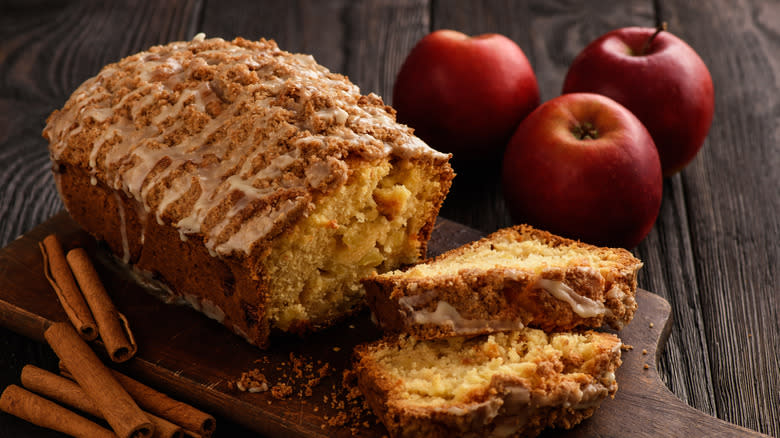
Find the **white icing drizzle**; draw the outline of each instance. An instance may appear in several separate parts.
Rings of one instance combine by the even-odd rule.
[[[120,220],[120,231],[122,240],[122,244],[123,252],[122,260],[125,264],[129,263],[130,257],[130,253],[128,240],[127,236],[126,217],[125,212],[122,200],[117,191],[113,193],[116,200],[117,208]]]
[[[69,150],[83,154],[83,165],[88,166],[92,184],[100,182],[135,199],[162,225],[166,211],[183,240],[187,234],[200,233],[211,255],[248,254],[255,243],[273,233],[288,215],[313,209],[311,192],[344,183],[348,172],[343,158],[353,152],[369,159],[390,155],[405,159],[422,156],[440,160],[449,157],[432,149],[411,134],[411,130],[398,124],[375,95],[360,97],[359,88],[341,76],[333,75],[310,56],[282,52],[271,42],[222,41],[197,34],[191,42],[177,42],[153,48],[109,65],[75,91],[63,109],[53,114],[43,134],[51,141],[50,154],[55,163]],[[87,150],[79,152],[76,148],[85,141],[75,137],[88,132]],[[301,173],[287,171],[294,162],[304,166]],[[174,210],[169,207],[186,196],[187,204]],[[281,98],[291,94],[298,97],[288,101],[308,103],[279,103]]]
[[[332,107],[316,112],[316,116],[320,118],[325,120],[332,121],[340,125],[344,125],[348,118],[349,114],[341,108],[336,107]]]
[[[508,418],[505,422],[496,421],[497,424],[494,428],[492,432],[488,436],[492,438],[507,438],[513,436],[528,423],[526,418],[520,419]]]
[[[254,216],[249,220],[235,233],[225,242],[219,245],[215,249],[217,253],[227,253],[244,248],[245,242],[254,242],[260,239],[267,234],[275,223],[272,215],[259,214]],[[284,217],[289,212],[297,206],[294,200],[287,200],[279,206],[277,211],[282,214],[276,216],[276,218]]]
[[[248,334],[247,334],[237,325],[233,324],[232,326],[232,330],[238,335],[245,339],[248,343],[252,344],[256,344],[256,339],[251,338]]]
[[[203,298],[190,294],[179,295],[171,289],[164,283],[155,279],[151,272],[141,269],[134,265],[115,263],[119,260],[115,257],[111,257],[114,262],[107,264],[112,268],[120,270],[120,272],[127,274],[137,283],[142,286],[152,295],[156,298],[168,304],[183,305],[202,313],[206,316],[223,324],[226,316],[225,312],[215,303],[207,298]]]
[[[451,415],[460,416],[468,415],[477,412],[484,417],[486,423],[491,421],[498,414],[502,404],[498,399],[490,399],[485,401],[464,406],[453,406],[449,405],[442,407],[434,406],[432,410],[446,413]]]
[[[569,286],[560,281],[545,279],[539,279],[534,286],[545,290],[556,299],[563,301],[569,304],[574,312],[581,317],[586,318],[599,316],[604,314],[606,310],[604,304],[578,294]]]
[[[139,204],[135,203],[130,203],[134,208],[136,212],[136,216],[140,224],[140,230],[139,242],[142,246],[145,241],[145,237],[146,229],[148,221],[148,214]]]
[[[581,387],[575,387],[566,395],[564,400],[536,391],[532,396],[528,389],[519,386],[507,388],[508,393],[506,395],[504,406],[500,414],[493,419],[495,426],[488,436],[492,438],[505,438],[513,436],[527,425],[528,419],[538,408],[553,407],[559,406],[576,410],[587,409],[598,406],[609,393],[610,389],[615,383],[613,373],[613,377],[608,386],[598,383],[591,382]]]
[[[169,188],[165,193],[155,213],[158,224],[163,225],[162,214],[170,204],[176,201],[190,189],[192,181],[188,174],[173,180]]]
[[[446,405],[434,407],[435,411],[457,417],[471,417],[472,424],[479,425],[493,423],[494,427],[487,436],[493,438],[505,438],[513,436],[526,427],[529,418],[541,408],[554,407],[568,408],[576,410],[587,409],[598,406],[611,390],[615,389],[614,373],[605,373],[602,383],[590,382],[582,386],[570,386],[565,393],[552,397],[542,391],[531,392],[528,388],[518,385],[507,386],[504,390],[503,399],[493,398],[486,401],[457,406]],[[468,434],[463,436],[472,436]]]
[[[485,330],[486,329],[506,331],[504,330],[518,330],[523,328],[523,324],[519,321],[469,319],[463,317],[452,305],[445,301],[438,300],[436,308],[433,312],[426,309],[415,309],[415,306],[426,300],[420,297],[425,294],[403,297],[399,299],[399,304],[408,310],[409,316],[408,318],[411,323],[420,325],[425,324],[431,324],[449,326],[457,334],[467,334]]]
[[[212,301],[208,299],[189,294],[185,294],[179,299],[183,300],[182,304],[186,304],[210,318],[222,323],[224,320],[226,315],[224,311]]]
[[[579,393],[575,393],[573,397],[580,400],[574,403],[568,401],[564,403],[564,407],[570,407],[575,410],[586,409],[597,406],[606,396],[608,392],[608,388],[601,384],[593,383],[589,383],[584,388],[580,388]]]

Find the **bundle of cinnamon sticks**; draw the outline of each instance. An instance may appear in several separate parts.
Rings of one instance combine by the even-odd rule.
[[[214,432],[216,423],[212,416],[186,404],[175,400],[145,385],[106,367],[86,342],[100,336],[111,359],[117,362],[126,361],[136,353],[137,347],[126,319],[115,309],[84,249],[71,250],[66,257],[56,236],[48,236],[41,244],[46,274],[72,324],[66,323],[54,323],[44,332],[44,337],[59,358],[62,377],[29,364],[22,369],[21,382],[24,388],[14,385],[7,387],[0,396],[0,409],[37,425],[79,437],[109,437],[132,438],[161,437],[208,437]],[[62,406],[64,405],[104,420],[111,430],[96,423]]]
[[[131,358],[138,349],[126,318],[114,306],[86,252],[81,248],[72,249],[66,256],[56,235],[50,235],[38,244],[43,255],[44,273],[73,325],[85,340],[90,341],[100,336],[112,361],[123,362]]]

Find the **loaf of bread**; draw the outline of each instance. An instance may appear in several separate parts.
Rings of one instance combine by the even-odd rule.
[[[373,94],[363,95],[348,79],[317,64],[311,56],[284,52],[272,41],[205,39],[201,34],[191,41],[154,47],[110,65],[80,86],[64,106],[50,116],[43,134],[49,141],[55,179],[66,208],[80,225],[103,242],[140,277],[163,288],[169,299],[187,302],[260,347],[266,346],[272,328],[299,333],[318,329],[351,312],[364,301],[364,289],[359,280],[373,272],[384,272],[418,260],[424,253],[437,213],[454,176],[446,155],[433,150],[413,135],[412,129],[395,122],[394,111]]]
[[[361,346],[356,349],[355,370],[358,385],[370,406],[387,428],[391,437],[507,437],[534,436],[547,427],[570,428],[592,415],[603,399],[614,394],[617,389],[615,370],[620,364],[620,342],[614,335],[589,331],[581,334],[548,334],[536,329],[525,328],[521,330],[474,337],[458,337],[423,341],[404,335]]]
[[[619,329],[630,321],[635,311],[636,274],[642,263],[625,250],[598,247],[567,239],[524,225],[500,230],[480,240],[445,253],[432,260],[402,271],[394,271],[364,279],[368,302],[380,326],[387,331],[412,334],[422,339],[459,335],[471,335],[518,329],[527,326],[553,331],[601,327],[605,322]]]

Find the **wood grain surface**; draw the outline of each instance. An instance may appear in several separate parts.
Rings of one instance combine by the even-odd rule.
[[[364,312],[325,331],[303,338],[277,335],[272,339],[271,348],[263,351],[247,344],[224,327],[187,308],[165,304],[134,283],[131,276],[111,259],[88,234],[79,228],[65,211],[35,228],[0,251],[0,262],[5,268],[0,275],[0,324],[32,339],[41,340],[48,325],[68,319],[43,275],[43,265],[37,243],[47,235],[56,233],[66,250],[84,247],[97,265],[102,282],[109,287],[113,301],[130,322],[140,348],[135,358],[119,366],[126,373],[166,393],[253,430],[271,436],[297,436],[306,437],[347,436],[380,437],[387,432],[370,413],[350,421],[344,426],[329,427],[327,420],[350,408],[334,407],[333,403],[348,402],[341,377],[350,360],[354,345],[380,338],[381,333]],[[669,302],[654,294],[640,289],[637,294],[638,310],[632,322],[618,334],[631,349],[623,353],[623,364],[615,374],[620,388],[614,399],[605,400],[595,415],[580,426],[567,431],[553,430],[545,432],[544,436],[577,438],[630,436],[643,437],[674,436],[683,430],[686,434],[730,436],[765,436],[707,415],[684,404],[665,387],[658,376],[656,359],[671,327]],[[434,256],[479,238],[482,233],[440,217],[435,226],[428,251]],[[267,377],[270,387],[279,382],[290,382],[294,395],[277,400],[270,391],[259,393],[240,392],[230,386],[243,372],[256,369]],[[292,355],[317,369],[326,362],[332,371],[307,395],[301,393],[303,385],[314,371],[294,380]]]
[[[694,408],[757,431],[780,436],[780,305],[777,300],[780,223],[780,147],[780,79],[780,3],[771,0],[690,2],[685,0],[661,0],[662,14],[673,32],[689,43],[702,57],[712,73],[716,96],[715,118],[701,154],[682,173],[665,180],[663,206],[653,231],[633,252],[645,262],[639,284],[669,300],[674,324],[659,363],[660,376],[676,396]],[[106,64],[158,43],[189,38],[201,29],[211,36],[272,37],[286,50],[309,52],[330,69],[346,74],[366,92],[373,91],[390,100],[394,76],[414,42],[434,28],[453,28],[470,33],[497,32],[506,34],[523,48],[537,73],[543,101],[558,96],[567,66],[588,42],[611,29],[629,25],[653,26],[657,13],[650,0],[629,0],[607,5],[600,1],[466,1],[385,0],[345,1],[229,1],[199,0],[118,2],[37,0],[1,0],[0,5],[0,247],[61,210],[50,174],[45,141],[40,136],[47,114],[62,105],[72,90]],[[486,232],[511,224],[497,181],[498,158],[480,163],[455,163],[459,174],[441,215]],[[23,363],[52,364],[49,350],[6,330],[0,330],[0,387],[15,382]],[[56,436],[0,415],[0,436]],[[238,426],[228,437],[246,433]]]

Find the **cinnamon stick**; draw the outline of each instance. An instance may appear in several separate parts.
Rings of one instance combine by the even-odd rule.
[[[55,234],[51,234],[38,244],[43,256],[44,274],[51,285],[68,317],[82,338],[86,340],[94,340],[98,334],[96,324],[91,312],[73,277],[61,245]]]
[[[27,365],[22,369],[21,378],[22,385],[29,390],[53,400],[99,418],[102,418],[102,414],[96,405],[77,383],[32,365]],[[145,412],[145,414],[154,425],[155,431],[153,437],[164,438],[181,438],[185,435],[180,427],[160,417]]]
[[[216,422],[214,417],[187,404],[173,399],[165,394],[114,370],[110,370],[118,381],[144,410],[160,416],[185,429],[185,435],[209,437],[213,434],[216,428]],[[72,377],[67,365],[61,361],[59,365],[61,373],[65,376]]]
[[[64,323],[54,323],[44,332],[44,337],[65,366],[70,372],[79,385],[88,395],[99,409],[102,416],[120,438],[146,438],[152,435],[154,427],[138,406],[91,349],[78,335],[70,324]]]
[[[9,385],[0,396],[0,410],[25,420],[36,425],[77,437],[102,438],[117,438],[114,433],[83,417],[57,404],[15,385]]]
[[[146,410],[167,419],[183,428],[197,433],[205,437],[211,436],[215,430],[216,424],[214,417],[187,404],[173,399],[165,394],[114,370],[111,370],[114,376],[133,398]]]
[[[131,358],[137,352],[137,346],[125,317],[117,310],[108,294],[86,252],[83,248],[76,248],[68,252],[67,261],[81,289],[82,294],[92,312],[101,338],[112,361],[117,362],[123,362]]]

